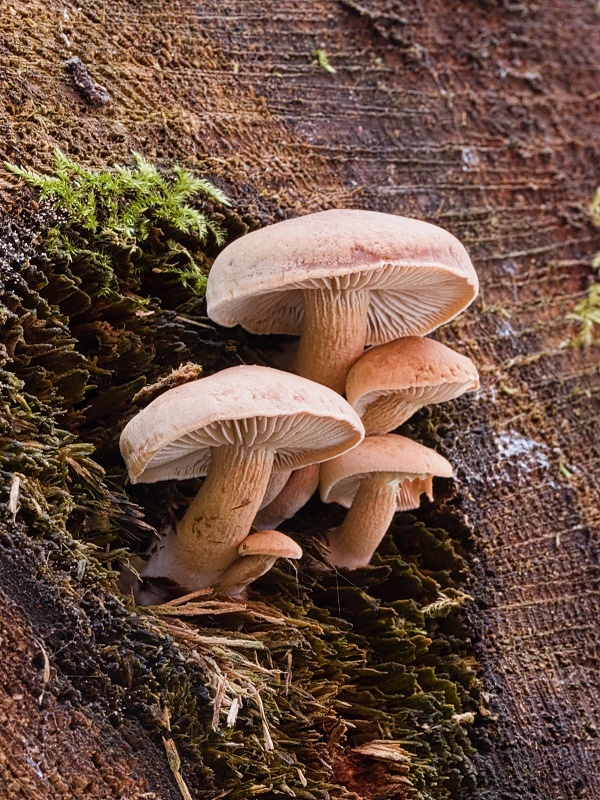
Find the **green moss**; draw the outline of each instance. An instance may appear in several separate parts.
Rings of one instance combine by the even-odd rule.
[[[115,166],[112,170],[98,171],[77,164],[60,152],[55,151],[54,174],[42,175],[14,165],[7,165],[8,169],[37,190],[41,201],[49,203],[61,215],[55,224],[46,231],[45,244],[49,254],[72,263],[85,259],[98,269],[99,281],[94,293],[109,295],[119,287],[114,262],[124,264],[132,271],[151,271],[175,275],[183,285],[201,294],[206,284],[206,261],[204,248],[210,237],[217,246],[224,244],[225,234],[216,217],[202,209],[199,204],[206,199],[229,207],[229,201],[223,192],[207,180],[179,167],[175,167],[170,177],[165,176],[138,154],[133,152],[133,167]]]
[[[586,294],[566,318],[574,320],[579,324],[579,330],[576,336],[564,342],[562,346],[588,346],[597,341],[597,329],[600,324],[600,253],[598,253],[592,262],[592,266],[595,272],[595,277]],[[590,214],[592,221],[596,227],[600,228],[600,188],[599,188],[590,207]]]
[[[110,250],[110,281],[89,246],[70,254],[55,243],[84,235],[80,217],[67,217],[58,202],[17,223],[7,223],[0,245],[0,388],[1,564],[22,562],[37,582],[14,584],[14,595],[25,608],[51,610],[55,623],[44,627],[44,646],[59,671],[81,675],[79,703],[99,705],[117,726],[124,719],[138,719],[155,738],[171,736],[182,759],[181,774],[199,799],[225,792],[233,799],[284,794],[315,800],[369,795],[369,777],[378,774],[377,797],[458,798],[468,796],[475,782],[467,720],[477,707],[477,693],[460,606],[466,595],[457,590],[466,569],[446,529],[399,514],[370,568],[350,573],[334,572],[324,563],[318,541],[323,531],[339,523],[344,510],[313,501],[287,527],[297,535],[307,555],[297,573],[285,564],[255,583],[247,606],[211,598],[169,616],[157,617],[152,609],[135,609],[116,592],[114,566],[182,509],[198,484],[168,482],[150,487],[128,486],[117,439],[124,424],[151,395],[140,388],[161,381],[168,385],[174,371],[191,362],[209,372],[259,357],[242,333],[218,331],[206,320],[196,284],[172,273],[154,271],[158,250],[140,243],[133,262],[125,248]],[[381,738],[395,743],[402,757],[381,767],[359,748]],[[220,225],[233,237],[253,223],[224,208]],[[213,244],[197,239],[197,263],[210,264]],[[421,435],[430,440],[436,432],[425,415]],[[461,532],[450,508],[447,529]],[[190,233],[173,231],[174,242]]]
[[[325,51],[322,49],[317,48],[312,51],[312,55],[315,59],[313,63],[314,64],[330,74],[335,74],[336,70],[331,64]]]

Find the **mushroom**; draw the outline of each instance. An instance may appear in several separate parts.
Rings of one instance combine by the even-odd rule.
[[[333,566],[351,569],[367,566],[390,525],[395,512],[418,508],[423,492],[432,500],[432,476],[448,477],[452,476],[452,468],[449,462],[434,451],[405,437],[393,434],[367,438],[351,451],[321,465],[320,492],[323,502],[336,502],[349,509],[342,525],[328,534],[329,550],[328,559]]]
[[[249,584],[271,569],[277,559],[282,558],[298,560],[302,557],[302,549],[295,541],[285,534],[275,530],[264,530],[248,535],[240,545],[238,549],[239,558],[225,570],[218,583],[215,587],[215,591],[236,597],[241,596]]]
[[[268,504],[262,506],[255,519],[253,525],[259,530],[263,530],[276,527],[284,521],[290,518],[307,503],[318,487],[319,481],[319,464],[313,464],[292,472],[284,487]]]
[[[402,336],[428,333],[457,315],[475,298],[478,288],[477,277],[465,248],[451,233],[425,222],[377,212],[349,209],[334,209],[274,224],[234,240],[217,257],[209,274],[206,294],[208,315],[217,323],[229,327],[239,324],[250,332],[301,335],[293,371],[343,393],[347,372],[361,355],[365,345],[381,344]]]
[[[156,545],[141,573],[143,578],[167,578],[190,591],[214,585],[238,556],[238,548],[247,535],[265,492],[272,471],[293,469],[334,457],[359,443],[363,437],[363,427],[357,414],[341,397],[325,387],[299,377],[261,366],[238,366],[172,389],[161,395],[128,422],[121,436],[121,451],[133,483],[207,476],[203,485],[174,531]]]
[[[260,504],[259,511],[267,507],[284,489],[292,474],[293,474],[291,470],[286,470],[284,471],[273,472],[270,477],[265,494]]]
[[[418,409],[425,405],[443,402],[479,388],[478,370],[470,359],[455,352],[437,341],[411,335],[367,350],[349,371],[346,383],[346,396],[349,402],[360,415],[368,435],[383,434],[393,430],[410,418]]]

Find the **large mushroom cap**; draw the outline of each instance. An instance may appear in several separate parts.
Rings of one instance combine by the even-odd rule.
[[[417,481],[420,488],[419,494],[423,491],[428,491],[432,476],[451,477],[453,468],[446,459],[434,451],[405,437],[393,434],[368,437],[356,448],[322,465],[320,473],[320,492],[323,502],[335,502],[349,509],[363,479],[378,473],[385,474],[393,481]],[[399,502],[398,511],[407,506]]]
[[[344,399],[330,389],[303,378],[266,367],[256,366],[233,367],[175,388],[161,395],[128,422],[121,435],[120,447],[132,481],[149,483],[170,479],[182,479],[206,475],[210,461],[211,448],[237,444],[252,448],[269,447],[275,450],[274,469],[294,469],[334,457],[359,443],[365,434],[359,417]]]
[[[367,350],[349,371],[346,383],[346,396],[350,404],[362,417],[370,407],[375,411],[380,425],[372,428],[364,421],[368,433],[385,433],[405,421],[421,406],[433,403],[444,402],[479,387],[478,371],[471,359],[434,340],[411,335]],[[385,427],[386,417],[392,422],[391,427]]]
[[[300,334],[303,314],[302,290],[323,288],[355,290],[368,287],[370,293],[366,344],[380,344],[402,336],[428,333],[458,314],[476,297],[478,280],[466,250],[455,237],[443,229],[422,221],[377,212],[348,209],[334,209],[281,222],[247,234],[228,245],[215,260],[208,279],[207,300],[209,316],[218,323],[229,327],[239,324],[253,333]]]

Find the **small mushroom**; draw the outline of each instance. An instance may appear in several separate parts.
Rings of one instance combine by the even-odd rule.
[[[206,293],[208,314],[217,323],[229,327],[239,324],[251,332],[301,335],[293,371],[343,393],[347,372],[360,356],[365,346],[380,344],[403,336],[428,333],[457,315],[476,297],[479,283],[467,252],[460,242],[447,231],[425,222],[377,212],[348,209],[334,209],[274,224],[236,239],[219,254],[210,271]]]
[[[405,422],[422,406],[447,401],[479,388],[478,370],[470,359],[457,353],[435,340],[414,336],[396,340],[367,350],[349,371],[346,383],[346,398],[361,417],[367,436],[386,433],[393,430]]]
[[[297,376],[260,366],[238,366],[172,389],[159,396],[128,422],[121,436],[121,451],[133,483],[188,478],[207,475],[203,485],[174,531],[156,545],[141,572],[143,579],[170,579],[189,591],[215,585],[238,556],[238,547],[247,535],[265,492],[272,471],[291,470],[341,454],[361,441],[364,432],[359,417],[341,397],[327,388]]]
[[[302,549],[295,541],[288,536],[276,530],[263,530],[247,536],[238,548],[239,558],[225,570],[218,583],[215,587],[215,591],[235,597],[241,597],[248,585],[270,570],[277,559],[281,558],[298,560],[302,557]]]
[[[292,472],[287,482],[281,490],[268,504],[261,507],[253,523],[258,530],[263,530],[276,527],[284,521],[290,518],[306,504],[318,488],[319,480],[319,464],[313,464]]]
[[[447,477],[452,476],[452,468],[448,461],[434,451],[407,438],[393,434],[368,437],[352,451],[326,462],[321,467],[320,492],[323,502],[336,502],[349,509],[342,525],[328,534],[329,552],[328,559],[333,566],[354,569],[368,565],[375,551],[387,531],[396,512],[418,508],[423,492],[432,500],[432,476]]]

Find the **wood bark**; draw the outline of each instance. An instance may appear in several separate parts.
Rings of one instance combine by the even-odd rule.
[[[132,149],[161,164],[180,163],[210,172],[253,217],[264,222],[335,206],[353,206],[423,218],[451,230],[469,249],[482,283],[479,301],[439,334],[441,340],[473,358],[483,375],[480,396],[458,401],[456,412],[439,411],[444,454],[455,466],[460,488],[454,503],[472,534],[465,551],[472,571],[472,642],[484,691],[482,712],[490,717],[489,737],[476,758],[481,780],[476,798],[573,800],[600,796],[600,695],[598,691],[598,542],[599,524],[598,349],[561,346],[578,328],[569,315],[592,281],[591,260],[600,244],[586,212],[598,182],[600,21],[591,0],[425,2],[421,0],[235,2],[92,2],[79,6],[10,0],[0,5],[0,150],[3,160],[47,169],[55,146],[94,166],[124,161]],[[2,718],[20,721],[22,741],[2,740],[2,773],[7,796],[178,797],[162,756],[148,757],[155,745],[132,723],[115,730],[97,714],[84,719],[69,691],[43,702],[45,667],[39,631],[51,624],[32,564],[21,564],[21,575],[31,571],[30,590],[6,577],[2,589]],[[105,105],[93,105],[64,63],[76,55],[111,98]],[[0,192],[6,208],[19,211],[14,180],[2,173]],[[97,754],[79,763],[76,773],[61,761],[64,752]],[[323,52],[335,73],[318,65]],[[73,678],[61,673],[55,679],[66,685]]]

